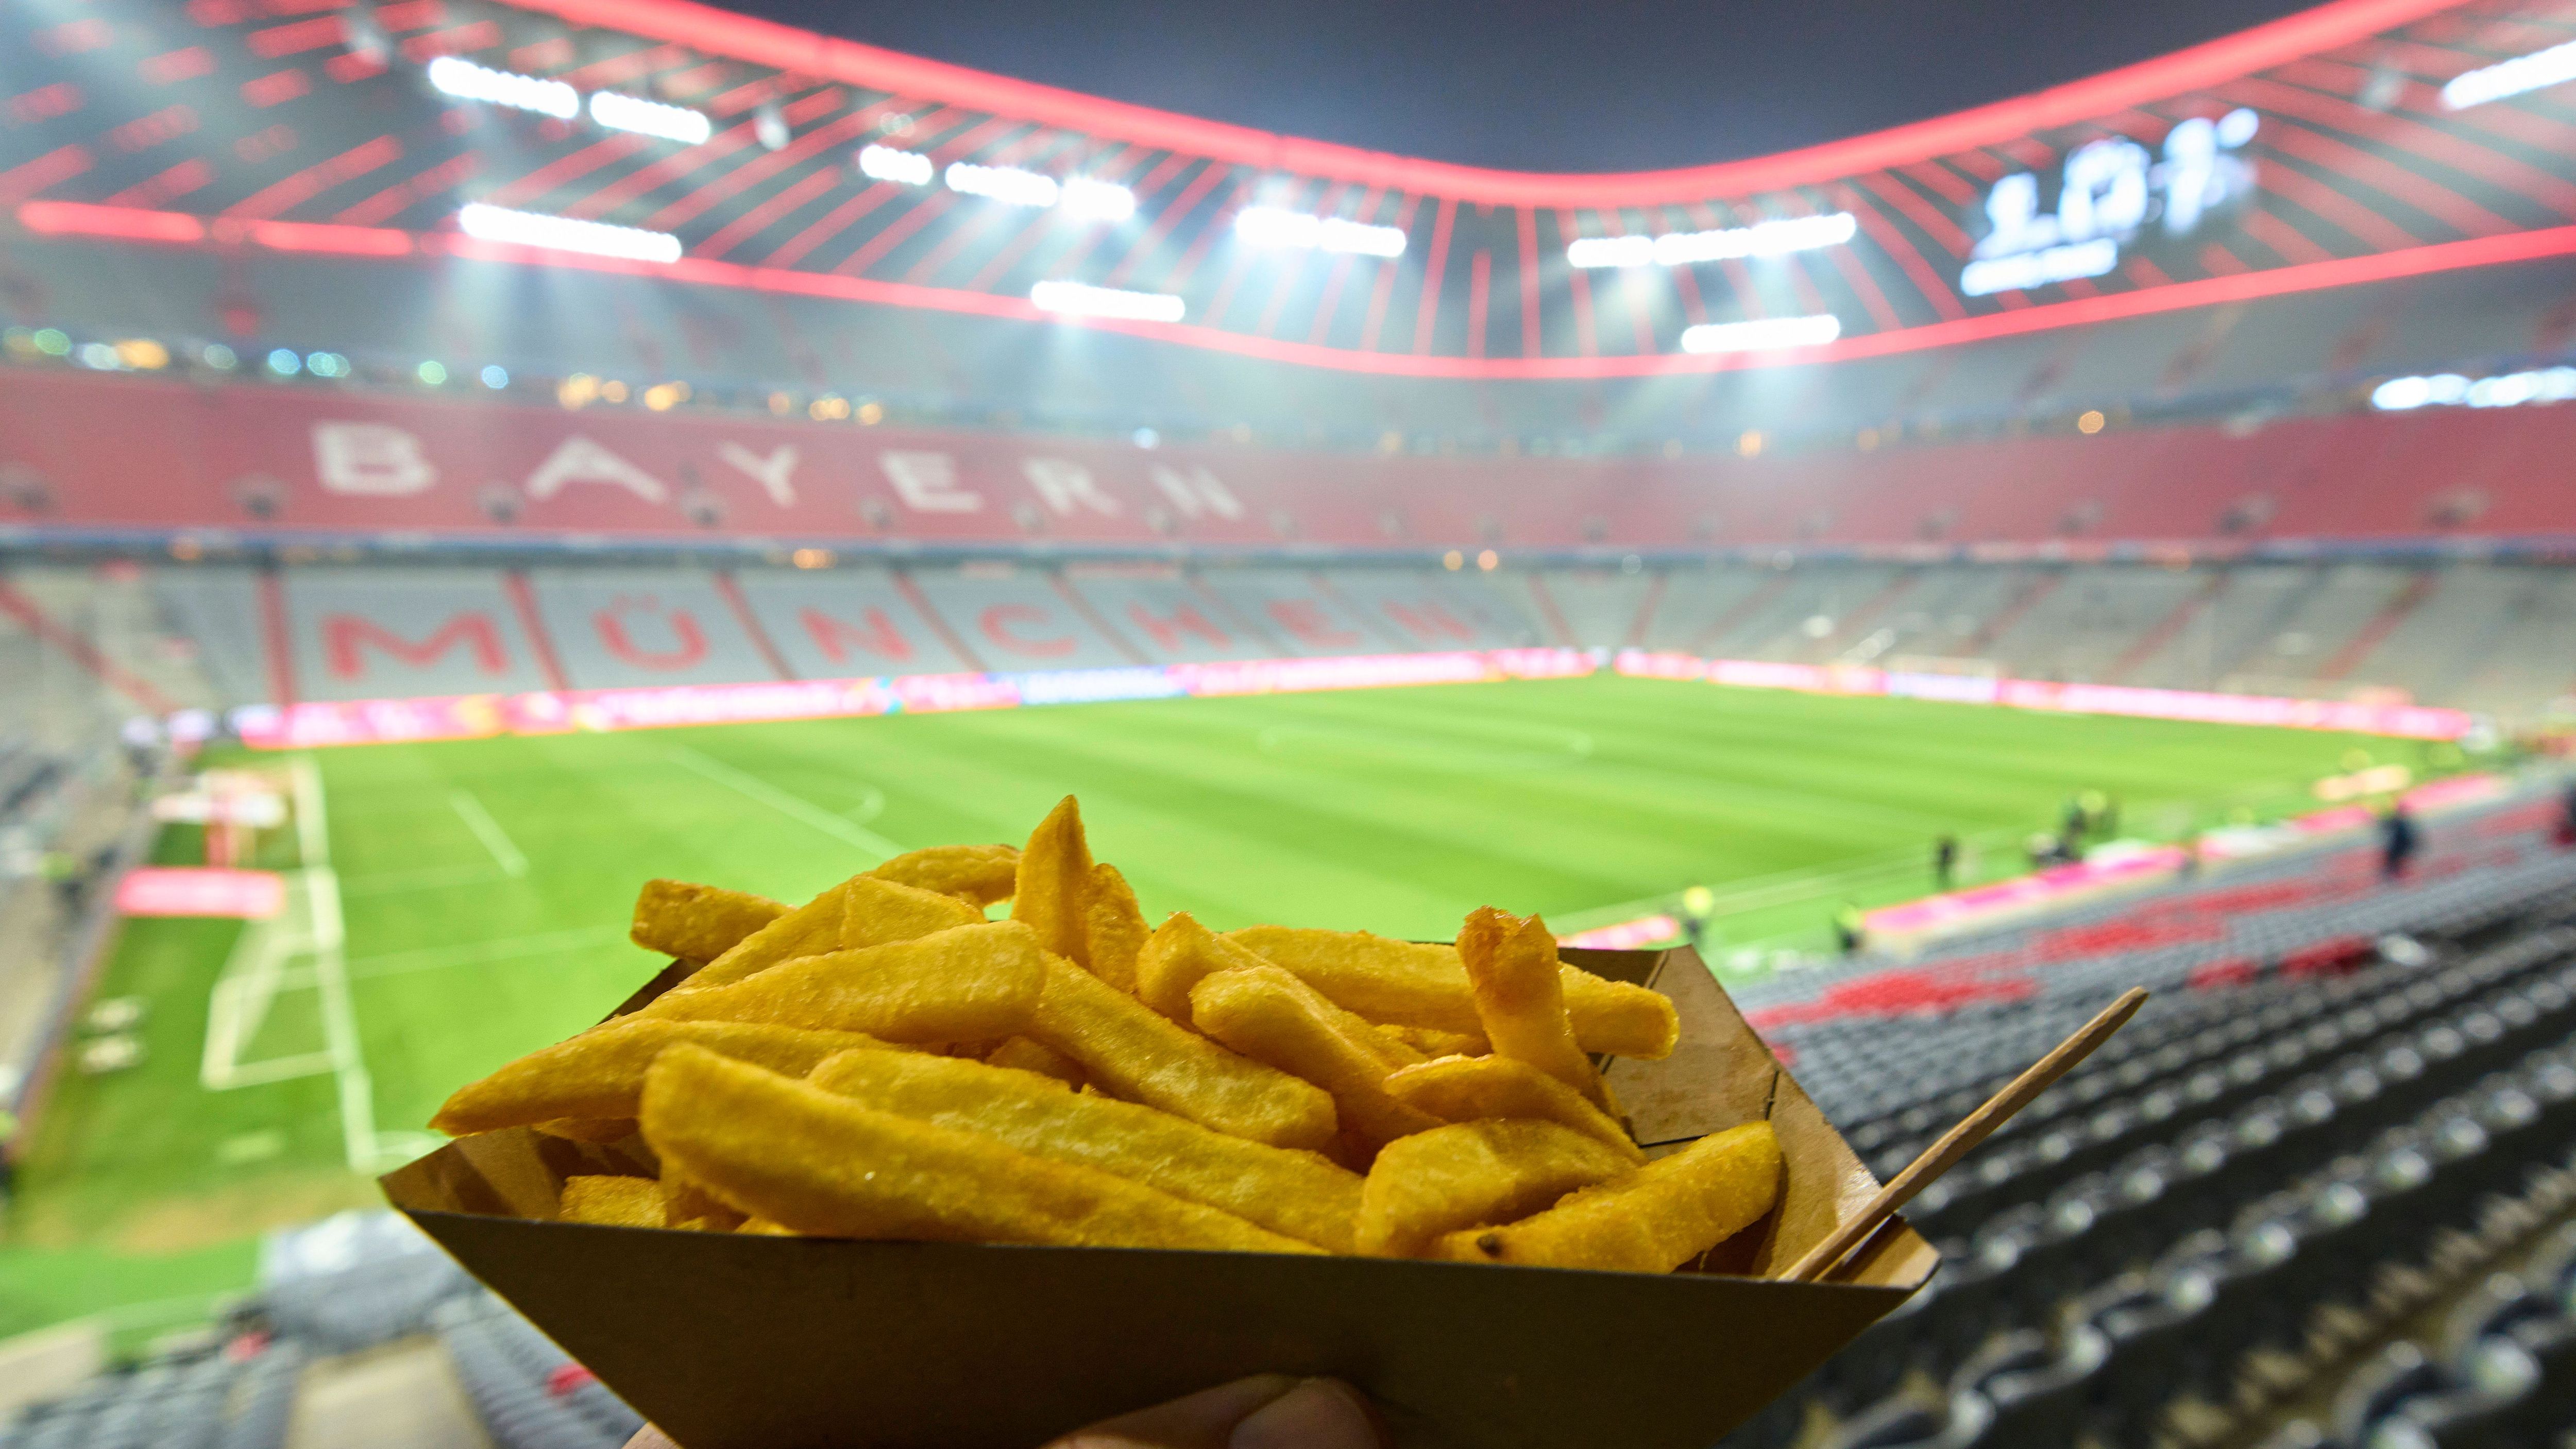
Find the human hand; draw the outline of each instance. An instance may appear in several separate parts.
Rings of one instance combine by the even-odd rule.
[[[1337,1380],[1259,1374],[1086,1427],[1046,1444],[1042,1449],[1383,1449],[1385,1440],[1370,1405],[1356,1390]],[[648,1425],[624,1449],[679,1449],[665,1436]]]

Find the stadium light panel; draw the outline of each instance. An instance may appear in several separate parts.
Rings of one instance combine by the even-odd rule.
[[[2440,94],[2445,109],[2456,111],[2560,84],[2576,78],[2576,41],[2571,41],[2460,74],[2443,85]]]
[[[928,155],[872,144],[860,148],[858,163],[862,174],[874,180],[913,186],[927,186],[933,181],[935,167]]]
[[[2520,371],[2472,380],[2460,374],[2395,377],[2379,384],[2370,396],[2373,408],[2382,411],[2406,411],[2433,405],[2493,408],[2576,400],[2576,366],[2561,366]]]
[[[580,97],[569,83],[487,68],[456,56],[440,56],[426,66],[427,78],[434,89],[456,98],[529,111],[561,119],[571,119],[580,112]]]
[[[683,250],[679,239],[671,234],[508,209],[475,202],[461,209],[457,220],[466,235],[482,240],[635,260],[666,263],[678,260]]]
[[[1842,329],[1838,316],[1831,314],[1812,315],[1696,325],[1685,330],[1680,338],[1683,351],[1701,354],[1767,350],[1827,344],[1839,337]]]
[[[1053,207],[1060,198],[1061,189],[1054,179],[1041,174],[1013,167],[990,167],[957,161],[946,168],[945,179],[949,188],[960,193],[981,196],[1031,208]]]
[[[1133,191],[1124,185],[1076,176],[1064,182],[1061,188],[1061,206],[1070,214],[1088,220],[1114,221],[1126,219],[1134,213],[1137,203]]]
[[[613,92],[602,91],[591,94],[588,107],[593,122],[609,129],[631,132],[692,145],[705,142],[712,134],[712,122],[704,113],[685,107],[671,105]]]
[[[1576,268],[1676,266],[1705,261],[1782,255],[1848,243],[1857,232],[1856,217],[1847,211],[1820,215],[1768,220],[1747,226],[1653,236],[1631,235],[1578,239],[1567,246],[1567,260]]]
[[[1407,234],[1398,227],[1368,224],[1337,217],[1323,217],[1281,208],[1254,206],[1238,211],[1233,228],[1238,239],[1257,246],[1322,250],[1328,252],[1393,258],[1401,255],[1407,246]]]
[[[1176,295],[1099,287],[1073,281],[1041,281],[1031,291],[1031,301],[1042,310],[1066,315],[1107,317],[1177,323],[1185,316],[1185,300]]]

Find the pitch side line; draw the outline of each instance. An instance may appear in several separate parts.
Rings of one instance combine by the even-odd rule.
[[[669,758],[675,763],[811,827],[885,859],[904,853],[903,848],[882,836],[855,823],[686,746],[672,748]]]
[[[478,839],[505,875],[514,878],[524,877],[528,872],[530,862],[472,792],[459,786],[450,793],[451,807]]]

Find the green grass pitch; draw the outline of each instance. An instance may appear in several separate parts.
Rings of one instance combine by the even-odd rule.
[[[1839,871],[1863,859],[1918,858],[1942,831],[2010,836],[2048,824],[2071,792],[2094,787],[2122,797],[2138,820],[2158,801],[2214,802],[2294,785],[2336,768],[2353,748],[2410,759],[2414,746],[2350,736],[2039,714],[1898,700],[1828,698],[1596,676],[1592,679],[1073,707],[321,751],[331,850],[344,901],[350,1002],[380,1129],[412,1128],[458,1083],[596,1019],[658,965],[623,942],[623,923],[640,880],[670,875],[800,899],[901,847],[1020,838],[1063,793],[1080,794],[1095,853],[1125,870],[1150,915],[1186,909],[1218,929],[1265,919],[1443,938],[1483,902],[1593,924],[1688,885]],[[248,1283],[259,1231],[377,1200],[344,1154],[339,1084],[325,1074],[211,1093],[199,1081],[212,989],[240,928],[222,921],[131,922],[101,992],[146,999],[145,1064],[113,1076],[67,1077],[35,1140],[0,1248],[0,1335],[120,1303],[127,1326],[182,1320],[212,1293]],[[251,1054],[286,1055],[319,1045],[311,992],[281,994]],[[1885,900],[1921,892],[1926,882],[1901,873],[1869,887]],[[1822,919],[1823,901],[1792,905],[1799,926]]]

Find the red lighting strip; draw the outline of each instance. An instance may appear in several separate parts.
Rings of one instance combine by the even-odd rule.
[[[1266,169],[1502,205],[1565,207],[1637,205],[1789,188],[1931,159],[2202,89],[2347,45],[2461,6],[2468,0],[2337,0],[2248,30],[2087,79],[1942,117],[1776,155],[1701,167],[1619,174],[1543,174],[1463,166],[1308,140],[1136,106],[871,47],[682,0],[502,0],[574,24],[627,32],[793,72],[900,94],[934,97],[950,104]]]
[[[297,224],[286,234],[304,250],[328,249],[354,255],[439,255],[523,265],[552,266],[762,292],[1034,321],[1112,331],[1265,360],[1365,374],[1444,378],[1571,379],[1732,371],[1891,355],[2038,331],[2428,274],[2576,255],[2576,225],[2467,239],[2392,252],[2223,275],[1841,338],[1831,344],[1769,353],[1615,355],[1603,357],[1453,357],[1369,352],[1224,331],[1202,324],[1099,318],[1070,319],[1039,311],[1026,298],[692,257],[663,265],[482,241],[453,234]],[[186,214],[41,200],[20,205],[17,218],[30,232],[196,245],[210,241],[204,222]],[[277,247],[271,224],[223,229],[211,243]],[[310,245],[312,233],[328,233],[328,248]],[[1471,298],[1471,312],[1482,310],[1480,286]],[[373,233],[383,241],[354,239],[354,233]]]

